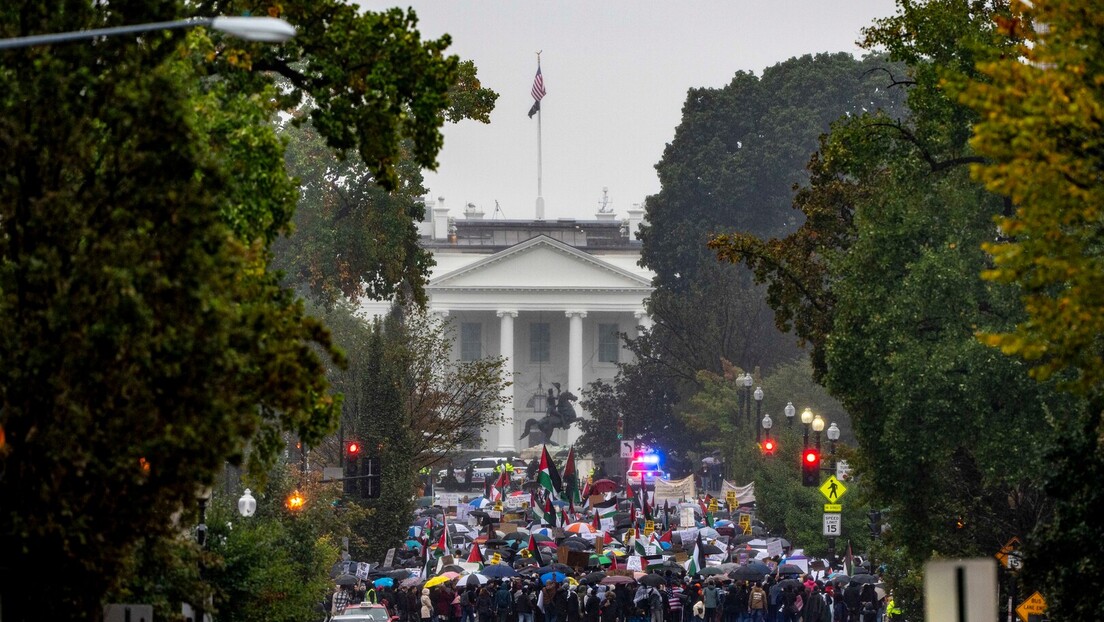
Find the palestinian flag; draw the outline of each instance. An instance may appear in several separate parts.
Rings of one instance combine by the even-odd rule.
[[[846,555],[844,559],[844,573],[851,577],[854,569],[854,562],[851,542],[848,539],[848,544],[847,551]]]
[[[632,500],[634,506],[639,505],[639,498],[629,482],[626,482],[625,493],[625,498]]]
[[[644,517],[649,520],[652,519],[651,510],[648,501],[648,494],[644,474],[642,471],[641,476],[641,483],[640,490],[641,500],[640,504]]]
[[[534,535],[530,534],[527,550],[529,551],[533,559],[537,562],[538,566],[544,566],[545,564],[541,555],[541,551],[536,542]]]
[[[545,512],[542,505],[538,503],[535,493],[531,491],[530,506],[533,513],[533,522],[543,524],[545,521]]]
[[[569,517],[566,511],[561,506],[560,513],[561,526],[565,526],[572,522]]]
[[[580,491],[580,484],[575,462],[574,448],[570,447],[566,461],[563,476],[563,492],[565,497],[572,503],[582,503],[582,497]]]
[[[686,563],[687,575],[691,577],[699,573],[705,568],[706,562],[705,556],[703,552],[703,545],[700,533],[697,536],[692,554]]]
[[[610,499],[601,503],[595,504],[593,508],[596,517],[600,519],[605,518],[613,518],[617,511],[618,500],[615,496]]]
[[[592,521],[591,526],[596,532],[601,530],[601,525],[599,516],[598,512],[595,512]]]
[[[437,543],[437,549],[436,554],[438,557],[450,554],[452,549],[447,522],[447,516],[443,516],[443,520],[442,533]]]
[[[667,529],[658,539],[659,542],[665,542],[670,543],[672,540],[673,530]]]
[[[663,528],[666,532],[670,530],[669,509],[669,505],[667,500],[664,501],[663,516]]]
[[[542,446],[542,451],[537,479],[541,486],[546,490],[552,498],[558,498],[558,492],[563,486],[558,470],[548,452],[546,446]]]
[[[429,555],[428,551],[429,547],[429,543],[428,539],[423,540],[422,555],[422,578],[424,579],[429,578],[436,568],[437,558]]]
[[[637,536],[634,540],[634,551],[636,555],[643,556],[647,555],[646,542],[642,539]]]
[[[473,541],[472,546],[466,561],[469,563],[478,563],[482,565],[486,563],[478,544]]]
[[[556,514],[554,506],[553,507],[551,496],[545,498],[545,501],[543,511],[544,515],[541,522],[547,521],[547,525],[555,527],[556,523]]]

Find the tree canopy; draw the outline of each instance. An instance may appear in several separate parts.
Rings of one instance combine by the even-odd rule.
[[[197,29],[0,52],[0,161],[7,172],[0,183],[0,423],[5,439],[0,458],[0,592],[6,616],[99,617],[101,600],[138,539],[176,533],[194,519],[178,510],[194,507],[195,494],[229,461],[249,460],[255,475],[266,472],[290,432],[310,446],[335,427],[339,403],[328,395],[323,358],[341,365],[325,331],[268,269],[270,242],[288,226],[298,193],[283,166],[283,146],[271,121],[276,112],[310,99],[312,122],[332,149],[360,158],[381,185],[394,188],[404,147],[419,166],[432,166],[460,61],[442,54],[449,40],[422,41],[412,11],[365,12],[335,0],[269,3],[238,2],[169,3],[139,0],[117,3],[73,2],[61,10],[35,2],[9,2],[0,7],[0,37],[247,12],[280,15],[298,28],[298,38],[283,46],[245,42]],[[64,582],[22,581],[26,577],[64,576]],[[276,74],[291,82],[291,88],[276,88]]]

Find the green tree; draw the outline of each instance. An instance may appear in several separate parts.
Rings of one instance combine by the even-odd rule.
[[[1054,412],[1055,424],[1061,428],[1061,443],[1052,449],[1046,490],[1058,499],[1054,518],[1030,543],[1025,569],[1028,581],[1044,584],[1051,619],[1078,620],[1094,616],[1098,607],[1091,595],[1100,587],[1102,550],[1092,526],[1104,507],[1098,483],[1104,468],[1102,437],[1104,404],[1104,261],[1100,235],[1102,187],[1098,173],[1102,164],[1100,107],[1104,101],[1101,28],[1099,20],[1085,19],[1094,12],[1090,3],[1042,1],[1012,3],[1012,12],[998,23],[1003,41],[1016,52],[981,64],[982,78],[962,86],[962,99],[979,117],[971,144],[988,160],[974,168],[974,177],[1015,206],[998,221],[1002,237],[985,245],[993,260],[982,276],[993,282],[1018,286],[1023,315],[1014,326],[1002,326],[983,332],[982,341],[1027,364],[1033,378],[1054,380],[1086,400],[1088,407]]]
[[[269,242],[288,225],[295,197],[270,120],[277,110],[308,97],[316,105],[311,120],[334,149],[357,153],[383,185],[394,184],[401,142],[409,138],[413,162],[431,166],[459,60],[442,56],[448,40],[421,41],[411,12],[366,13],[332,0],[282,3],[218,2],[184,4],[140,1],[117,3],[74,2],[63,11],[33,2],[9,2],[0,7],[0,37],[179,19],[199,10],[205,14],[279,13],[299,28],[297,40],[284,46],[240,42],[199,30],[3,52],[0,68],[0,158],[7,173],[0,185],[0,422],[7,443],[0,450],[0,598],[9,617],[97,618],[104,593],[117,581],[134,545],[178,531],[171,518],[182,506],[192,508],[196,487],[210,482],[226,461],[248,458],[255,474],[263,474],[283,446],[282,432],[290,431],[308,445],[318,442],[336,423],[336,402],[327,396],[323,364],[310,344],[329,348],[326,333],[267,269]],[[288,78],[292,89],[275,89],[273,71]],[[64,575],[60,583],[20,579]]]
[[[712,244],[722,258],[745,260],[768,285],[768,296],[784,329],[795,325],[801,337],[812,342],[815,372],[850,413],[859,447],[853,460],[871,503],[890,508],[892,519],[885,545],[896,549],[891,577],[902,580],[898,594],[908,616],[919,615],[922,605],[915,575],[930,556],[989,555],[1012,535],[1026,537],[1048,521],[1054,502],[1042,490],[1042,474],[1048,470],[1045,449],[1058,437],[1051,418],[1081,405],[1055,392],[1053,385],[1027,383],[1026,366],[997,356],[974,339],[977,332],[1000,331],[1018,322],[1017,289],[982,282],[977,276],[989,264],[980,244],[995,237],[992,219],[1008,210],[1007,203],[970,180],[966,165],[981,160],[967,142],[977,115],[948,96],[946,85],[977,77],[976,62],[1012,52],[1007,44],[994,39],[994,19],[1006,11],[1002,3],[935,1],[923,3],[902,2],[898,14],[867,29],[865,45],[888,52],[890,60],[908,63],[907,73],[887,67],[885,76],[908,91],[908,113],[900,118],[873,113],[840,120],[810,163],[811,183],[794,202],[808,217],[795,234],[767,241],[740,234],[721,236]],[[1025,449],[1013,458],[1006,449],[1014,444]]]

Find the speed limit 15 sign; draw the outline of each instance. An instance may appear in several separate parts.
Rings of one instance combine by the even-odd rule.
[[[841,514],[837,513],[825,513],[823,516],[823,531],[822,535],[827,536],[837,536],[841,535]]]

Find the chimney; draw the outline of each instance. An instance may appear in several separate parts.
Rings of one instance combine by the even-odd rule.
[[[636,235],[644,219],[644,210],[641,204],[635,203],[628,211],[628,232],[630,241],[635,241],[638,239]]]
[[[433,238],[433,224],[431,211],[433,204],[433,200],[426,197],[419,197],[415,200],[423,206],[423,212],[421,217],[417,223],[417,227],[420,238]]]
[[[449,226],[448,209],[444,204],[445,200],[443,196],[438,198],[436,206],[432,209],[433,217],[433,239],[439,241],[444,241],[448,239],[449,231]]]

